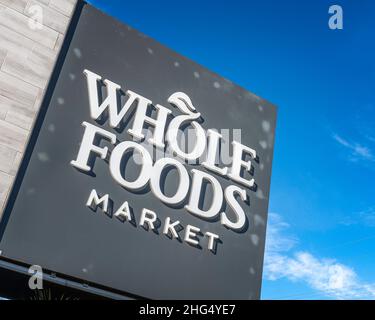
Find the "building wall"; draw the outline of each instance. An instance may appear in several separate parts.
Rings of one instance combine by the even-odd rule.
[[[38,111],[57,56],[77,0],[0,0],[0,216],[16,174],[34,121]]]

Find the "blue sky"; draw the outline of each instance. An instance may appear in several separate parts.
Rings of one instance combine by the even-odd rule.
[[[371,0],[333,1],[320,0],[300,1],[291,0],[203,1],[194,0],[183,2],[165,0],[157,1],[126,1],[90,0],[92,4],[182,54],[270,101],[278,106],[278,118],[270,203],[270,212],[262,295],[262,299],[375,299],[375,188],[373,183],[375,175],[375,2]],[[328,26],[328,7],[333,4],[341,5],[344,12],[344,30],[330,30]]]

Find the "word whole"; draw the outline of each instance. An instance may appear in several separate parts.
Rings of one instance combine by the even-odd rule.
[[[223,137],[216,129],[205,130],[200,123],[201,114],[197,111],[188,95],[177,91],[167,99],[170,109],[159,104],[153,105],[152,101],[130,90],[125,91],[126,100],[123,106],[118,98],[121,89],[119,85],[93,72],[86,69],[83,73],[86,77],[87,83],[91,118],[98,124],[104,117],[111,128],[118,129],[125,119],[130,115],[134,117],[132,127],[126,131],[133,139],[119,142],[116,134],[85,121],[81,123],[85,129],[76,160],[71,161],[71,165],[83,172],[88,173],[93,171],[91,157],[98,157],[109,162],[109,171],[114,181],[130,192],[137,192],[149,186],[153,195],[168,206],[178,206],[185,203],[184,207],[188,213],[207,221],[219,220],[225,228],[240,232],[245,228],[248,219],[240,203],[245,204],[248,196],[246,189],[252,190],[255,184],[252,169],[252,161],[258,157],[255,150],[234,140],[231,142],[232,150],[231,164],[226,166],[217,162],[217,157]],[[167,217],[164,222],[163,234],[181,241],[179,232],[184,228],[183,240],[189,244],[199,247],[199,235],[207,238],[207,250],[214,252],[220,239],[219,235],[209,232],[202,234],[199,228],[189,225],[183,228],[180,222]],[[135,180],[130,181],[125,178],[122,167],[124,158],[130,152],[141,168]],[[161,185],[162,176],[172,168],[178,175],[178,183],[173,195],[167,195]],[[149,208],[143,208],[138,224],[147,230],[156,228],[157,214]],[[100,206],[104,212],[108,211],[109,194],[99,196],[94,188],[90,194],[86,205],[90,207]],[[129,203],[125,200],[113,214],[122,221],[134,219],[129,209]],[[187,126],[194,136],[194,143],[187,150],[181,145],[180,134]],[[152,153],[141,142],[146,140],[153,149],[165,151],[169,147],[170,154],[153,160]],[[211,187],[212,195],[208,208],[203,208],[200,201],[208,183]],[[206,170],[191,169],[190,174],[185,163],[198,162]],[[235,183],[224,188],[215,176],[224,177]],[[224,200],[233,214],[222,211]],[[145,126],[152,127],[152,134],[145,136]],[[101,85],[106,88],[106,97],[101,99]],[[100,146],[100,140],[106,140],[109,146]],[[178,115],[172,115],[173,108],[177,108]],[[204,160],[200,160],[204,154]]]

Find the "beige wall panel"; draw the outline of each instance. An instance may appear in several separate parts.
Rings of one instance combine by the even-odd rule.
[[[77,0],[0,0],[0,216],[21,161],[25,147],[42,100],[67,28]],[[37,28],[35,28],[34,13],[34,8],[40,8],[43,18]]]

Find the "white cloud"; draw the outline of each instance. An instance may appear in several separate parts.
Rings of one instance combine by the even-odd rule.
[[[371,206],[366,209],[355,213],[353,215],[344,217],[342,221],[340,223],[345,226],[350,226],[359,224],[368,227],[375,227],[375,206]]]
[[[338,143],[342,146],[346,148],[350,151],[351,157],[350,159],[353,161],[362,160],[375,161],[375,157],[370,148],[367,147],[355,142],[350,142],[337,134],[333,134],[332,138]]]
[[[267,233],[266,252],[264,270],[264,275],[267,280],[273,281],[284,278],[294,282],[302,282],[308,285],[312,289],[327,297],[339,299],[375,299],[375,284],[370,284],[362,282],[354,270],[350,267],[340,263],[334,259],[319,258],[306,251],[299,251],[291,252],[297,243],[297,239],[290,235],[285,234],[289,226],[279,214],[270,214]]]
[[[365,225],[371,227],[375,227],[375,207],[369,207],[369,208],[365,210],[358,213],[359,216]]]
[[[298,243],[298,239],[292,235],[285,236],[284,231],[289,228],[289,224],[285,222],[279,214],[273,213],[269,213],[268,220],[267,231],[266,252],[279,252],[288,251],[294,247]]]
[[[368,135],[364,136],[370,141],[373,142],[375,142],[375,137],[373,136]]]

